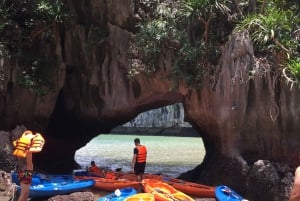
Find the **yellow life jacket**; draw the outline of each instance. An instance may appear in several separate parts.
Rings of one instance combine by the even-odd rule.
[[[27,130],[28,131],[23,132],[22,136],[18,139],[14,141],[13,142],[14,147],[15,145],[15,149],[13,153],[14,156],[25,158],[30,148],[31,144],[31,140],[34,136],[31,131]]]
[[[45,141],[41,134],[38,133],[34,134],[30,131],[28,130],[24,132],[20,138],[12,142],[15,147],[15,149],[13,153],[14,156],[25,158],[28,152],[29,151],[34,153],[39,152],[41,151],[44,145]]]
[[[34,137],[33,136],[32,141],[29,151],[33,153],[40,152],[42,149],[44,145],[45,141],[41,134],[40,133],[36,133]]]

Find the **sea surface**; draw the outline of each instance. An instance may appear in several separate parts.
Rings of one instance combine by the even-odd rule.
[[[132,156],[133,158],[134,140],[137,136],[141,139],[141,144],[146,145],[148,153],[146,169],[146,173],[163,174],[175,177],[179,176],[182,173],[192,169],[202,162],[205,154],[202,138],[200,137],[181,137],[159,136],[141,136],[131,135],[101,134],[92,140],[82,148],[76,151],[75,156],[75,161],[83,168],[89,167],[90,161],[94,160],[97,165],[105,169],[109,169],[113,170],[117,168],[122,168],[122,171],[132,171],[131,166]]]

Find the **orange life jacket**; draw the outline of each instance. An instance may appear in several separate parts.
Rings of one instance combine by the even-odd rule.
[[[89,166],[89,172],[97,173],[101,173],[101,171],[99,167],[95,166],[91,166],[90,168]]]
[[[136,162],[140,163],[145,162],[146,162],[147,154],[147,150],[145,146],[143,145],[139,145],[135,148],[137,148],[138,152],[136,160]]]
[[[107,172],[105,176],[106,179],[116,179],[117,178],[114,172]]]
[[[13,153],[14,156],[25,158],[29,150],[31,145],[31,141],[34,136],[31,131],[30,131],[26,130],[28,131],[23,132],[22,136],[18,139],[14,141],[13,142],[14,147],[15,145],[15,149]]]
[[[41,134],[40,133],[36,133],[34,137],[32,139],[32,143],[30,147],[29,151],[34,153],[39,152],[41,151],[44,145],[45,141]]]

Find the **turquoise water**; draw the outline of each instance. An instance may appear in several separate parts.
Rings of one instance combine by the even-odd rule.
[[[139,137],[142,144],[147,146],[148,154],[147,161],[146,172],[151,173],[160,173],[169,175],[175,177],[179,176],[180,173],[190,170],[202,162],[205,154],[202,138],[198,137],[180,137],[158,136],[146,136],[124,135],[118,135],[102,134],[90,141],[87,145],[76,151],[75,156],[75,161],[83,168],[89,166],[91,160],[95,161],[97,165],[106,169],[111,169],[122,168],[123,171],[131,171],[131,163],[133,154],[134,142],[134,138]]]

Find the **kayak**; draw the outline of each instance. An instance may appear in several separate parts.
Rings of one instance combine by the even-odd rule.
[[[154,179],[162,181],[172,186],[176,189],[186,194],[193,196],[207,198],[215,198],[215,187],[203,185],[201,184],[190,182],[158,174],[145,173],[143,176],[144,179]],[[139,185],[136,185],[136,176],[134,173],[130,172],[111,171],[109,172],[115,176],[114,180],[103,179],[102,177],[96,176],[86,171],[79,171],[75,173],[75,178],[92,178],[97,180],[95,186],[96,188],[103,189],[109,191],[113,191],[118,188],[128,187],[128,181],[130,181],[134,182],[133,187],[131,182],[130,182],[130,186],[137,189]],[[97,179],[101,177],[102,179]]]
[[[144,192],[148,193],[152,193],[154,195],[155,201],[171,201],[178,200],[191,201],[195,201],[193,198],[186,194],[176,189],[170,185],[166,183],[159,180],[153,179],[143,179],[142,182],[142,184]]]
[[[182,192],[192,196],[207,198],[215,198],[215,187],[209,186],[191,182],[189,182],[182,180],[174,178],[168,177],[162,177],[162,181],[163,181],[174,187],[176,189]]]
[[[118,179],[113,179],[99,178],[95,178],[91,177],[88,179],[93,179],[95,182],[94,188],[95,186],[95,188],[107,191],[114,191],[117,189],[125,188],[130,187],[135,189],[138,190],[140,186],[140,183],[135,181],[126,180]]]
[[[81,191],[94,186],[95,185],[95,181],[91,179],[78,180],[74,180],[72,175],[53,175],[37,174],[33,174],[32,179],[32,183],[30,187],[29,198],[48,197],[59,195],[68,194],[74,192]],[[20,185],[17,178],[17,174],[16,173],[12,173],[12,182],[16,183],[17,185],[17,192],[20,193],[21,189]]]
[[[207,198],[215,198],[215,187],[186,181],[174,178],[167,176],[162,176],[164,175],[146,173],[143,176],[144,179],[154,179],[162,181],[172,186],[176,189],[186,194],[193,196]],[[136,180],[136,177],[134,173],[126,173],[122,172],[124,173],[117,173],[119,178],[122,178],[130,180]]]
[[[123,172],[119,173],[116,173],[117,177],[120,178],[126,179],[134,181],[136,181],[136,177],[135,173],[131,172]],[[144,179],[154,179],[161,180],[162,178],[163,177],[159,174],[144,173],[143,176]]]
[[[122,201],[128,197],[133,195],[137,194],[137,190],[133,188],[129,187],[128,188],[118,189],[117,189],[112,193],[102,197],[97,200],[98,201]]]
[[[215,191],[215,195],[218,201],[248,201],[248,200],[244,198],[240,195],[237,193],[232,189],[225,185],[219,185],[221,186],[217,186]]]
[[[126,198],[124,201],[155,201],[154,195],[150,193],[139,193],[134,195],[133,195]]]
[[[129,187],[133,188],[137,190],[140,188],[140,184],[139,182],[126,179],[122,179],[116,178],[112,179],[106,178],[101,177],[88,174],[82,172],[80,173],[76,173],[74,177],[76,180],[79,179],[91,179],[95,181],[95,183],[94,188],[95,188],[106,191],[115,191],[116,189],[120,189]]]
[[[65,182],[67,179],[67,181],[74,180],[73,175],[55,174],[49,174],[33,173],[32,176],[32,185],[38,185],[42,182],[53,182],[51,183]],[[11,174],[12,182],[18,185],[20,185],[18,178],[18,174],[16,172],[12,172]]]

